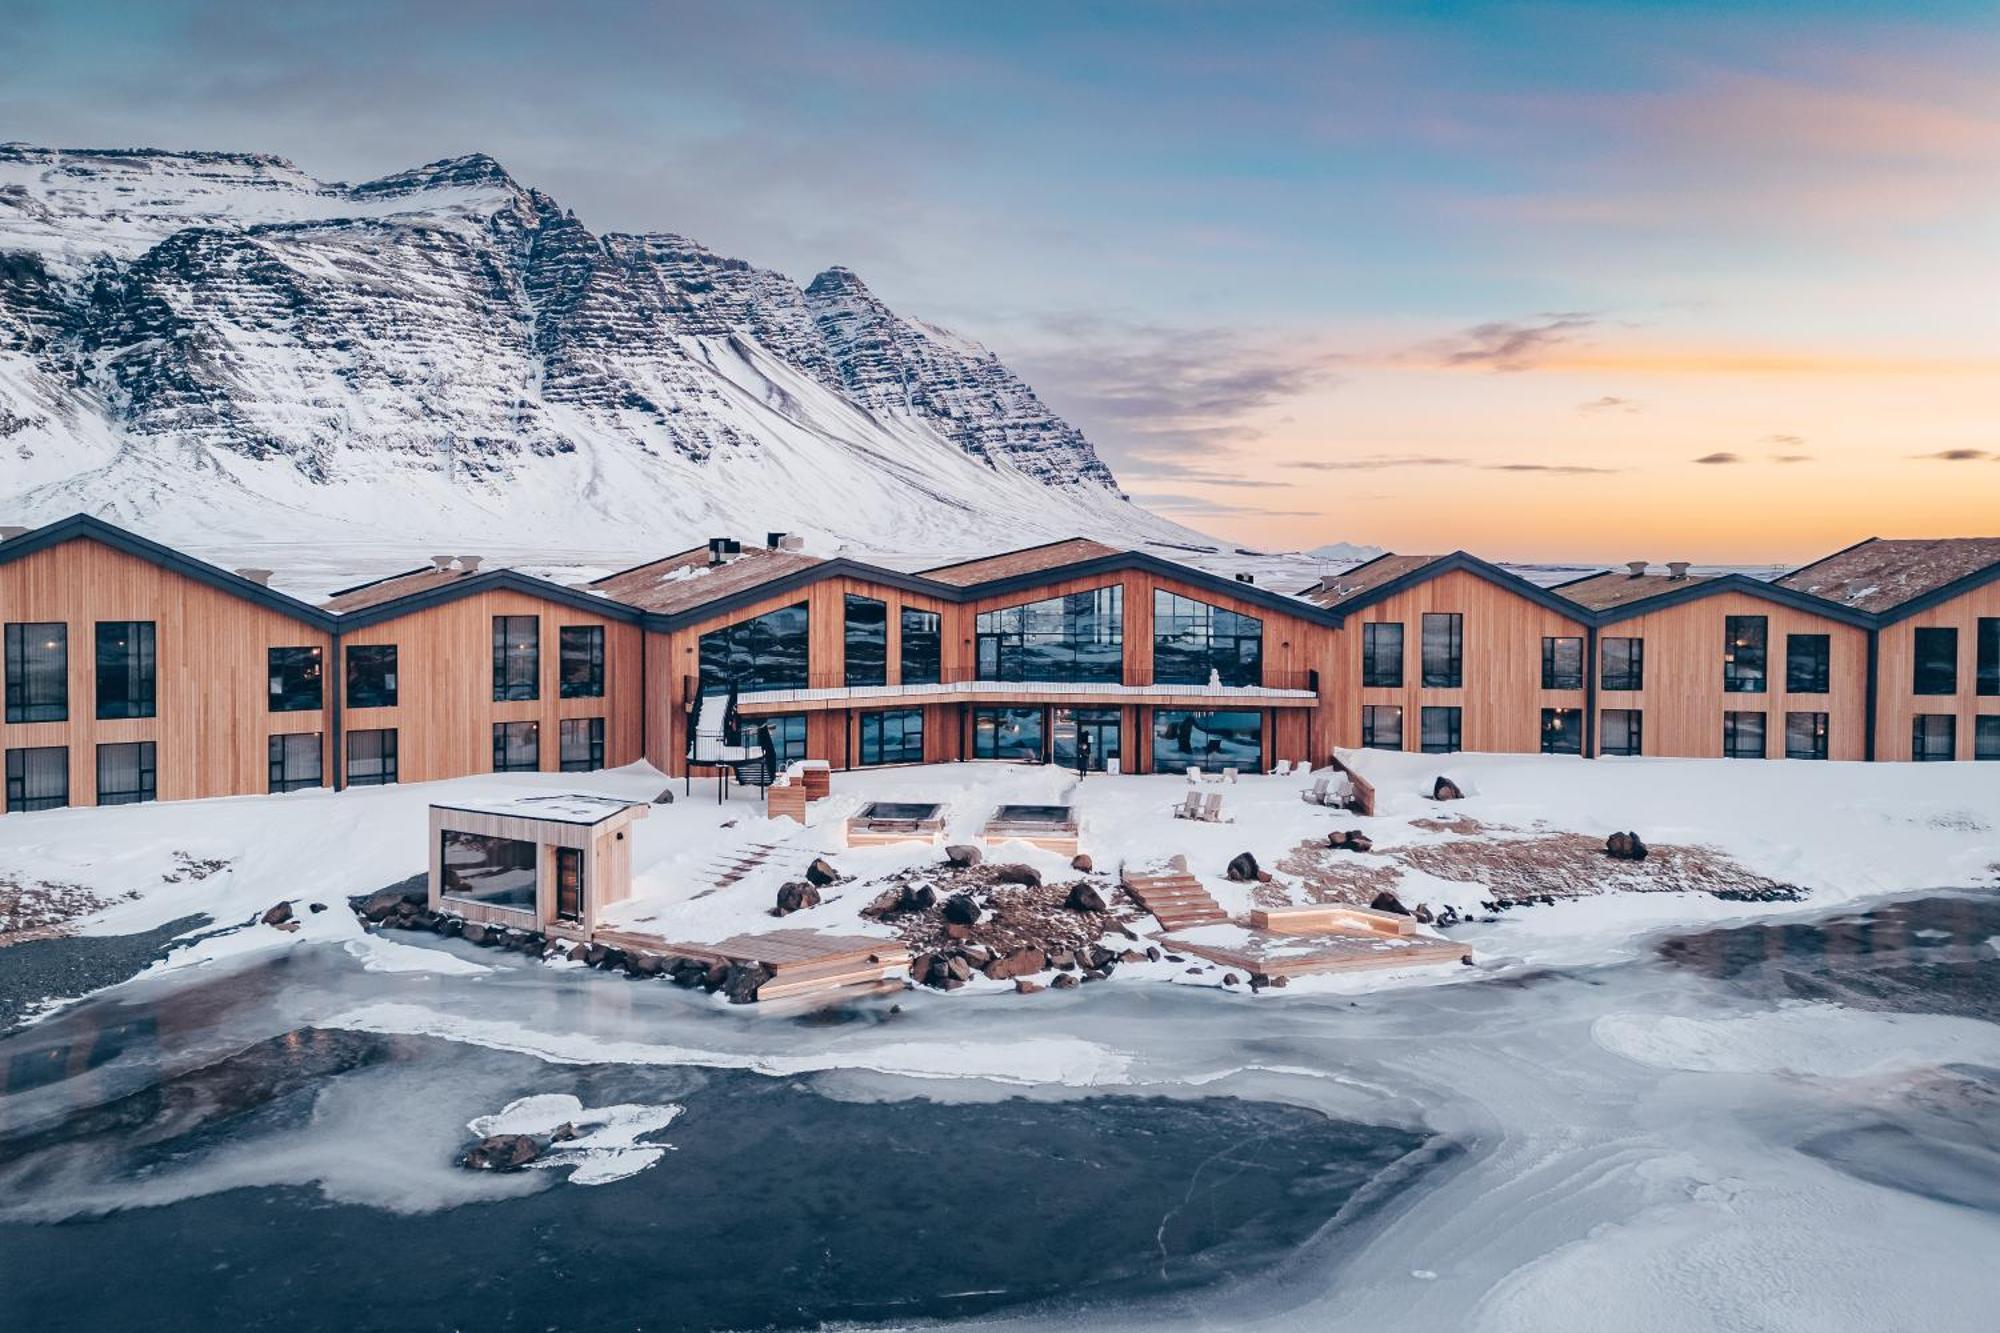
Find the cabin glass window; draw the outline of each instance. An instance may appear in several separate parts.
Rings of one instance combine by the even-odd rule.
[[[1160,709],[1153,714],[1153,766],[1156,773],[1183,772],[1193,767],[1212,773],[1228,767],[1251,773],[1262,771],[1262,712],[1253,711],[1198,712]]]
[[[887,604],[882,600],[850,593],[844,598],[845,618],[844,640],[845,644],[844,683],[848,688],[887,685]]]
[[[1636,756],[1643,754],[1643,712],[1637,709],[1606,709],[1601,711],[1598,753],[1603,755]]]
[[[268,649],[268,712],[315,711],[323,708],[323,650],[316,646],[274,648]]]
[[[1724,714],[1723,757],[1763,759],[1766,755],[1766,714],[1762,712],[1742,711],[1729,711]]]
[[[1044,756],[1044,710],[1040,708],[976,708],[973,712],[973,755],[975,759],[992,759],[1041,762]]]
[[[703,634],[699,641],[699,685],[702,695],[727,693],[732,686],[742,692],[803,689],[808,687],[809,604],[802,602]]]
[[[6,751],[5,768],[5,808],[9,811],[31,811],[63,807],[69,805],[69,751],[65,746],[11,748]]]
[[[270,735],[267,745],[269,789],[273,794],[319,787],[324,783],[320,732]]]
[[[1451,753],[1461,750],[1461,731],[1462,709],[1456,706],[1424,706],[1420,712],[1420,747],[1423,753]]]
[[[9,724],[67,720],[68,684],[67,625],[61,622],[7,623],[4,628],[5,684],[5,719]]]
[[[101,806],[143,803],[157,799],[156,743],[151,741],[99,744],[96,749],[97,804]]]
[[[1917,714],[1913,718],[1912,759],[1921,762],[1956,760],[1956,716],[1952,714]]]
[[[1788,634],[1786,641],[1786,688],[1788,693],[1824,694],[1830,691],[1830,636],[1825,634]]]
[[[559,770],[567,772],[597,771],[604,767],[605,720],[601,717],[561,719],[559,723]]]
[[[1600,642],[1601,666],[1601,688],[1607,691],[1638,691],[1644,689],[1644,639],[1637,637],[1605,637]]]
[[[492,728],[493,744],[493,772],[539,771],[539,723],[534,721],[496,722]]]
[[[1227,687],[1252,687],[1261,684],[1262,620],[1162,589],[1154,590],[1153,680],[1159,684],[1207,685],[1212,682]]]
[[[2000,715],[1981,715],[1975,718],[1975,735],[1974,758],[1981,761],[2000,761]]]
[[[348,731],[346,741],[346,783],[350,786],[392,785],[398,781],[398,734],[396,728]]]
[[[976,671],[979,680],[1117,684],[1123,681],[1123,634],[1122,585],[1114,585],[978,614],[976,621]]]
[[[96,716],[100,719],[149,718],[157,714],[157,657],[155,621],[96,622],[95,631],[95,674]]]
[[[1543,638],[1541,688],[1545,690],[1577,690],[1583,688],[1584,666],[1583,638],[1571,636],[1549,636]]]
[[[805,759],[807,755],[807,720],[804,714],[750,717],[743,720],[742,729],[745,744],[755,744],[762,748],[764,732],[769,731],[771,745],[781,766]]]
[[[1563,754],[1580,755],[1582,751],[1582,710],[1573,708],[1543,708],[1541,712],[1541,751],[1545,754]]]
[[[559,629],[559,692],[561,698],[602,698],[605,692],[605,629],[601,626],[564,626]]]
[[[1950,627],[1915,628],[1913,636],[1914,664],[1913,692],[1918,695],[1949,695],[1957,692],[1957,664],[1958,630]]]
[[[859,718],[859,761],[863,765],[922,763],[924,755],[924,714],[921,708],[862,713]]]
[[[349,708],[394,707],[398,702],[398,647],[393,644],[349,646],[344,651],[346,670],[346,703]]]
[[[905,607],[900,612],[900,681],[904,685],[936,684],[941,682],[941,616],[936,612]]]
[[[1421,684],[1427,688],[1461,688],[1463,684],[1463,617],[1461,613],[1424,613],[1421,618]]]
[[[1362,651],[1363,655],[1363,685],[1367,687],[1400,688],[1403,684],[1403,625],[1399,622],[1376,622],[1363,625]]]
[[[1729,616],[1725,618],[1724,671],[1724,692],[1729,693],[1764,693],[1767,687],[1767,650],[1768,618],[1764,616]]]
[[[1387,750],[1401,750],[1403,746],[1403,710],[1401,706],[1385,705],[1364,705],[1362,709],[1362,744],[1364,748]]]
[[[1982,617],[1977,621],[1976,638],[1976,693],[1981,696],[2000,696],[2000,617]]]
[[[492,698],[496,701],[531,701],[539,698],[539,616],[495,616],[492,622],[492,659],[493,681]]]
[[[441,895],[482,906],[533,912],[537,905],[537,843],[445,829],[440,835]]]
[[[1826,760],[1829,756],[1828,738],[1829,732],[1829,714],[1822,712],[1787,712],[1786,718],[1785,742],[1787,759]]]

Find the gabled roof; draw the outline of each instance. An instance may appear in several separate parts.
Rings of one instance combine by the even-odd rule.
[[[959,587],[967,587],[1024,574],[1044,571],[1121,553],[1115,548],[1087,538],[1072,538],[937,567],[922,571],[925,578]]]
[[[1602,571],[1552,585],[1551,589],[1563,597],[1593,611],[1608,611],[1631,602],[1643,600],[1705,581],[1715,576],[1707,574],[1688,574],[1676,579],[1670,575],[1649,573],[1638,575],[1608,571]]]
[[[433,566],[425,566],[337,591],[322,603],[323,609],[344,614],[450,585],[457,580],[473,576],[470,571],[459,569],[438,570]]]
[[[671,555],[600,578],[588,585],[601,596],[652,614],[677,615],[749,592],[761,593],[763,586],[832,562],[793,551],[754,548],[729,558],[725,564],[711,564],[707,546]]]
[[[1436,555],[1407,555],[1385,552],[1345,571],[1323,577],[1316,586],[1300,594],[1319,607],[1336,608],[1353,599],[1364,595],[1384,583],[1420,569],[1443,558]]]
[[[434,580],[412,579],[413,586],[397,590],[394,596],[358,605],[334,617],[334,628],[343,631],[366,627],[486,592],[503,591],[514,592],[604,618],[629,622],[640,619],[639,611],[617,601],[576,587],[539,578],[511,569],[502,568],[471,573],[448,571],[453,577]],[[412,576],[398,576],[390,582],[398,582]]]
[[[1599,625],[1611,624],[1712,596],[1735,592],[1862,628],[1873,628],[1876,619],[1868,613],[1839,605],[1793,589],[1738,573],[1729,573],[1704,578],[1698,577],[1667,581],[1670,586],[1649,596],[1622,602],[1593,613],[1593,622]]]
[[[1322,594],[1332,600],[1328,609],[1344,617],[1450,572],[1463,571],[1581,624],[1591,620],[1590,613],[1544,588],[1463,550],[1440,556],[1399,556],[1392,553],[1377,557],[1360,566],[1322,581]]]
[[[1780,585],[1862,611],[1895,620],[2000,576],[2000,537],[1932,539],[1868,539],[1780,577]]]

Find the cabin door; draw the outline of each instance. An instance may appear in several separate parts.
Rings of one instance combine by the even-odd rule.
[[[583,854],[580,849],[563,847],[555,849],[556,914],[559,919],[580,923],[583,915]]]

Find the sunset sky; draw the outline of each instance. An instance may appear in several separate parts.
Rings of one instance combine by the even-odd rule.
[[[0,137],[52,145],[270,150],[325,178],[358,178],[482,149],[604,230],[673,230],[798,277],[844,262],[900,311],[954,327],[991,345],[1088,433],[1138,500],[1203,530],[1266,547],[1356,540],[1414,552],[1466,547],[1501,558],[1793,561],[1872,535],[2000,533],[2000,4],[1977,4],[1142,5],[354,3],[315,17],[286,6],[0,2]]]

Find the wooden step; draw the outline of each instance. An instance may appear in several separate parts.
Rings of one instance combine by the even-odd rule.
[[[1228,915],[1193,875],[1178,872],[1159,875],[1128,875],[1122,878],[1125,889],[1145,910],[1154,915],[1164,929],[1173,930],[1193,926],[1226,922]]]

